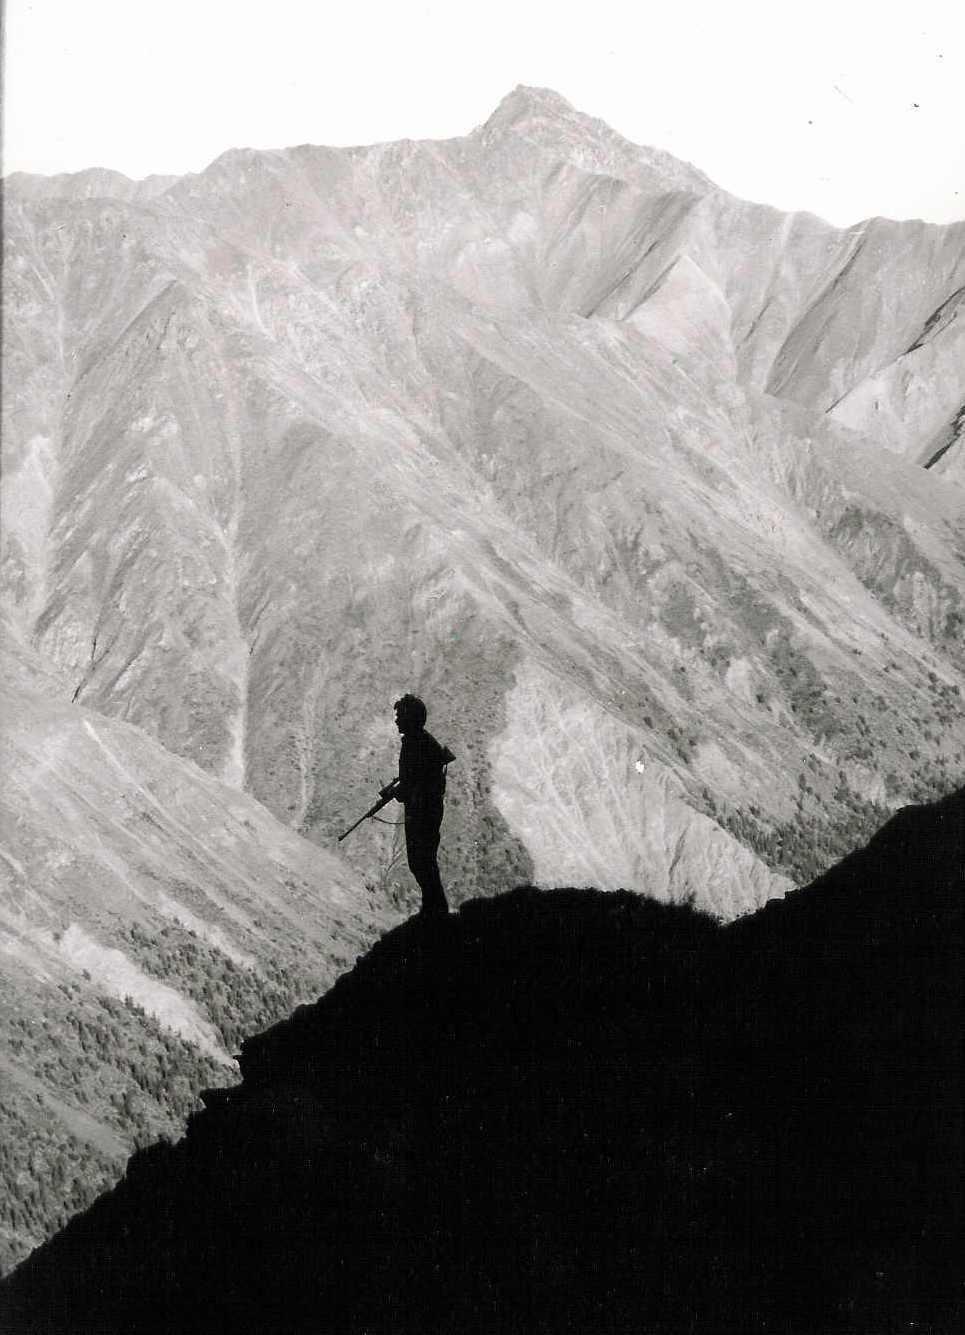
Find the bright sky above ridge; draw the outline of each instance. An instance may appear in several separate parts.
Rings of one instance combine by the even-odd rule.
[[[104,165],[134,176],[195,171],[232,146],[274,148],[309,142],[334,145],[461,135],[483,122],[512,88],[521,83],[553,88],[586,114],[600,117],[629,140],[673,152],[736,194],[787,209],[806,209],[844,225],[874,214],[942,221],[965,218],[965,6],[958,0],[920,0],[901,6],[863,0],[817,0],[799,5],[762,0],[652,5],[621,0],[352,0],[345,4],[307,4],[302,0],[83,0],[6,0],[6,78],[3,170],[51,173]]]

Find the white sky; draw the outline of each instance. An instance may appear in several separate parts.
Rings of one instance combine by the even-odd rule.
[[[305,142],[336,145],[463,134],[486,119],[503,96],[519,83],[550,87],[635,142],[670,150],[739,195],[787,209],[808,209],[842,225],[873,214],[944,221],[965,217],[965,3],[961,0],[714,0],[664,0],[659,6],[627,0],[266,0],[6,0],[4,171],[54,172],[106,165],[133,176],[198,170],[230,146],[281,147]]]

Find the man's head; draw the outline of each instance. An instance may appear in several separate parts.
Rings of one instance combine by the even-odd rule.
[[[427,716],[426,707],[422,700],[411,694],[406,694],[394,703],[394,708],[396,715],[396,725],[400,734],[405,735],[419,731],[424,727]]]

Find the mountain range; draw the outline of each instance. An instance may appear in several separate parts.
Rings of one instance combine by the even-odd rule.
[[[624,889],[733,919],[806,882],[867,837],[896,806],[937,796],[960,782],[965,756],[965,227],[874,219],[846,229],[732,198],[687,164],[627,141],[548,91],[521,87],[466,138],[343,149],[231,150],[197,175],[134,182],[109,171],[4,181],[3,597],[6,761],[0,820],[0,947],[10,1207],[0,1222],[8,1262],[113,1178],[132,1144],[177,1132],[194,1090],[229,1068],[238,1037],[315,995],[415,902],[397,828],[374,824],[335,844],[394,768],[393,699],[410,689],[427,699],[430,729],[454,751],[441,864],[454,904],[520,883]]]

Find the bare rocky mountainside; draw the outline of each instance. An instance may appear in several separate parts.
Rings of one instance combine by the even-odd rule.
[[[806,881],[858,843],[898,805],[948,792],[965,770],[965,228],[875,219],[845,230],[732,198],[687,164],[629,143],[547,91],[519,88],[470,136],[446,142],[228,152],[198,175],[133,182],[107,171],[5,181],[2,611],[7,647],[3,715],[8,751],[0,810],[0,1017],[4,1087],[0,1265],[16,1258],[116,1172],[133,1142],[176,1131],[197,1087],[221,1081],[240,1036],[316,994],[414,900],[395,828],[370,824],[337,848],[333,836],[367,807],[395,764],[392,700],[411,689],[429,702],[429,727],[453,750],[441,867],[455,904],[523,882],[631,890],[731,919]]]

